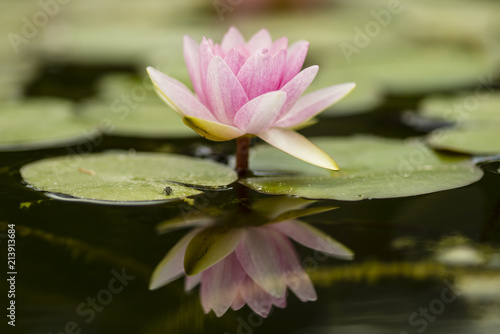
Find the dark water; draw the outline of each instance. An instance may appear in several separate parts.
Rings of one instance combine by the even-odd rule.
[[[18,170],[24,164],[43,158],[69,154],[66,147],[29,152],[0,153],[0,222],[16,224],[16,328],[8,327],[9,333],[389,333],[500,333],[500,301],[478,298],[460,291],[454,281],[463,274],[485,274],[482,267],[456,269],[441,266],[432,259],[445,240],[459,236],[478,249],[500,247],[500,180],[498,163],[484,164],[485,175],[481,181],[464,188],[408,198],[354,202],[321,201],[315,205],[337,204],[339,209],[301,219],[326,232],[355,252],[355,260],[316,259],[312,250],[296,245],[302,259],[312,258],[315,265],[309,268],[319,296],[316,302],[302,303],[290,292],[286,309],[274,308],[268,318],[262,319],[245,306],[237,312],[230,310],[220,319],[212,313],[205,316],[200,304],[198,289],[185,294],[182,278],[156,291],[148,291],[149,279],[155,267],[165,254],[187,231],[181,230],[159,236],[155,232],[155,225],[180,214],[179,202],[149,206],[111,206],[54,200],[23,185]],[[302,132],[306,135],[345,135],[355,133],[366,133],[398,138],[423,134],[404,125],[399,118],[402,112],[415,106],[420,97],[388,97],[384,106],[369,114],[324,120],[317,125]],[[90,71],[69,66],[41,70],[41,76],[28,86],[27,95],[61,95],[78,100],[93,95],[96,77],[102,75],[101,67]],[[159,140],[132,138],[105,137],[100,145],[92,147],[92,153],[112,149],[159,150],[167,144],[177,153],[192,154],[200,144],[210,146],[218,159],[232,153],[234,143],[216,144],[201,140]],[[215,197],[208,205],[218,208],[234,199],[234,191],[229,190]],[[72,87],[67,94],[60,93],[61,79],[86,83],[82,89]],[[6,225],[2,223],[2,261],[6,262]],[[250,191],[252,200],[267,197]],[[31,202],[29,208],[21,203]]]

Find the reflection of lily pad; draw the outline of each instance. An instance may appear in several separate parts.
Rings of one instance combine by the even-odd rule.
[[[257,170],[280,170],[286,172],[297,172],[305,175],[251,178],[243,180],[242,183],[260,192],[271,194],[284,194],[312,198],[320,198],[352,201],[370,198],[388,198],[418,195],[465,186],[482,178],[482,171],[465,158],[445,158],[435,153],[421,143],[370,137],[352,137],[339,139],[327,138],[316,139],[315,143],[329,154],[335,158],[341,168],[341,172],[332,172],[312,166],[281,153],[273,148],[262,148],[256,151],[251,160],[251,167]]]
[[[489,127],[457,128],[438,130],[432,133],[428,138],[430,144],[434,147],[451,151],[463,153],[478,154],[500,154],[500,133],[498,125],[497,127]]]
[[[211,187],[219,187],[227,185],[235,181],[237,177],[233,170],[217,163],[178,155],[153,153],[101,153],[82,156],[71,156],[46,159],[26,165],[20,171],[25,181],[37,190],[46,191],[51,193],[68,195],[78,199],[100,201],[106,201],[110,204],[134,204],[130,202],[156,201],[162,201],[187,197],[202,193],[200,191],[184,185]]]
[[[93,123],[84,121],[77,116],[72,110],[72,105],[70,102],[53,99],[35,99],[24,102],[5,102],[0,104],[0,150],[26,150],[57,146],[65,145],[92,139],[100,134],[94,127]]]

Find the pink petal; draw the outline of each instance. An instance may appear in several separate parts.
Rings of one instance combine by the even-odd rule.
[[[234,119],[234,123],[238,128],[247,133],[254,134],[259,133],[269,128],[279,118],[283,106],[286,101],[287,95],[285,92],[279,91],[275,91],[261,95],[248,102],[239,110]]]
[[[299,221],[291,220],[278,223],[272,225],[273,228],[277,229],[295,241],[305,246],[340,258],[349,259],[353,259],[353,252],[323,232],[308,224]]]
[[[242,289],[240,286],[240,289],[238,293],[232,303],[231,308],[236,311],[242,308],[245,304],[246,303],[242,296],[242,292],[241,294]]]
[[[276,54],[273,54],[272,63],[273,61],[272,67],[273,65],[272,72],[272,90],[277,90],[280,88],[280,84],[283,78],[286,68],[286,57],[287,53],[286,49],[281,49],[283,50],[279,50]]]
[[[195,98],[191,91],[184,85],[178,81],[162,73],[151,67],[148,67],[147,70],[150,77],[158,92],[167,104],[180,114],[184,116],[189,116],[211,120],[215,120],[215,118],[212,114],[199,100]]]
[[[226,54],[224,60],[228,65],[231,69],[236,76],[244,64],[245,62],[245,57],[244,57],[235,49],[230,49]]]
[[[224,36],[222,40],[221,46],[224,52],[228,52],[230,49],[235,48],[242,46],[244,46],[246,43],[244,38],[237,28],[233,27],[232,25]]]
[[[236,249],[236,254],[242,266],[250,278],[265,291],[269,294],[281,299],[285,295],[286,287],[281,277],[281,269],[279,259],[279,251],[276,247],[274,240],[270,235],[257,228],[249,227],[245,239],[242,240]]]
[[[204,90],[206,100],[208,101],[207,82],[207,75],[208,67],[210,63],[214,56],[211,44],[211,39],[209,42],[204,36],[199,47],[200,75],[202,84],[203,92]]]
[[[247,44],[247,49],[252,53],[253,53],[259,49],[264,49],[262,48],[271,49],[272,45],[273,45],[272,38],[269,33],[266,29],[262,29],[254,35],[249,41]]]
[[[202,274],[200,274],[202,273],[191,276],[186,276],[185,281],[185,291],[188,292],[190,291],[201,282]]]
[[[275,90],[276,83],[273,79],[274,71],[274,65],[273,58],[268,49],[260,49],[250,56],[250,57],[241,68],[237,76],[238,80],[247,94],[248,98],[251,99],[268,92]]]
[[[265,319],[268,316],[271,310],[272,306],[275,302],[280,303],[282,299],[285,299],[285,305],[286,303],[286,293],[283,297],[279,298],[274,297],[263,290],[262,288],[249,278],[247,277],[241,286],[241,293],[244,300],[247,305],[256,313]]]
[[[299,124],[315,116],[341,99],[356,87],[354,83],[346,83],[321,89],[317,91],[308,94],[299,99],[286,115],[285,115],[277,122],[275,126],[280,127],[291,127]]]
[[[188,245],[191,240],[201,229],[195,229],[187,234],[171,249],[157,266],[152,275],[149,287],[150,290],[154,290],[175,280],[184,274],[184,256]]]
[[[200,101],[205,105],[207,105],[207,102],[203,88],[203,83],[201,78],[200,63],[200,47],[198,43],[193,39],[189,36],[185,35],[184,38],[184,57],[187,67],[189,75],[195,91]]]
[[[332,158],[318,147],[303,136],[292,130],[281,128],[277,128],[273,127],[262,133],[257,134],[259,137],[271,145],[297,158],[314,165],[324,168],[334,170],[339,170],[338,166]]]
[[[307,89],[314,79],[318,71],[319,67],[317,66],[312,66],[305,69],[298,74],[284,86],[280,90],[287,93],[287,101],[284,106],[282,112],[282,116],[285,116],[292,107],[299,99],[306,89]]]
[[[239,81],[228,65],[222,58],[215,56],[210,63],[208,68],[206,90],[208,99],[215,115],[220,122],[230,125],[233,125],[233,120],[236,113],[244,104],[248,102],[248,97]]]
[[[277,232],[276,234],[273,234],[275,242],[278,246],[280,259],[282,266],[282,274],[285,282],[301,301],[312,301],[318,299],[312,283],[309,277],[302,267],[297,254],[292,244],[287,238]],[[271,230],[268,226],[269,231]]]
[[[287,64],[284,77],[281,83],[281,86],[285,85],[288,82],[299,73],[302,67],[308,51],[309,42],[305,41],[298,41],[291,45],[288,49],[287,60]]]
[[[288,41],[287,37],[282,37],[274,42],[271,48],[271,52],[273,55],[275,54],[282,49],[287,50],[288,45]]]
[[[241,285],[246,275],[234,253],[232,253],[224,259],[202,273],[202,287],[203,291],[202,298],[206,300],[202,303],[214,310],[215,314],[219,317],[223,315],[230,307],[237,296]]]

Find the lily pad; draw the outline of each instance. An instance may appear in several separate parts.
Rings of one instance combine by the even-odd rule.
[[[61,146],[93,139],[100,135],[93,122],[84,121],[73,112],[73,108],[71,102],[62,100],[52,99],[32,99],[24,102],[6,102],[0,103],[0,151],[17,151],[37,149],[57,146]]]
[[[472,127],[454,128],[434,131],[428,138],[429,143],[434,147],[439,149],[443,149],[456,152],[474,154],[478,155],[485,154],[500,154],[500,135],[499,126],[494,127]]]
[[[481,90],[469,92],[465,92],[459,95],[450,97],[440,96],[435,96],[427,98],[423,101],[420,107],[420,115],[427,118],[442,120],[447,122],[480,126],[484,123],[489,126],[492,122],[497,123],[500,127],[500,93],[492,93],[486,88],[482,88]]]
[[[139,80],[131,75],[117,74],[105,76],[99,83],[99,99],[86,103],[80,111],[81,116],[87,120],[101,125],[101,128],[107,135],[150,138],[174,138],[199,137],[196,133],[184,124],[181,117],[161,100],[155,92],[149,76],[145,73],[143,78]]]
[[[257,191],[268,194],[283,194],[310,198],[352,201],[375,198],[392,198],[419,195],[466,186],[479,180],[484,173],[468,159],[459,157],[447,157],[438,155],[419,141],[406,141],[373,137],[355,136],[346,138],[318,138],[313,141],[337,161],[341,169],[340,172],[332,172],[310,165],[286,155],[271,147],[257,149],[251,157],[250,167],[257,170],[277,170],[298,175],[289,175],[269,177],[255,177],[239,181]]]
[[[113,152],[92,154],[83,156],[69,156],[45,159],[23,166],[20,171],[22,178],[34,189],[54,194],[60,198],[60,194],[68,196],[73,200],[87,200],[112,204],[148,204],[152,201],[159,202],[182,198],[203,193],[195,187],[207,187],[216,188],[223,187],[235,181],[237,177],[234,171],[226,166],[209,161],[172,154],[150,153],[130,153]]]
[[[149,138],[176,138],[199,137],[193,130],[184,124],[181,117],[174,111],[161,101],[158,103],[145,103],[137,104],[134,108],[123,105],[118,109],[109,104],[95,101],[87,104],[82,113],[82,117],[91,121],[107,125],[102,128],[106,134],[116,136],[121,136]]]

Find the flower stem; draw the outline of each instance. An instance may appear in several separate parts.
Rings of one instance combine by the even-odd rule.
[[[243,136],[236,139],[237,143],[236,158],[236,171],[239,178],[243,178],[247,176],[249,172],[248,164],[248,160],[250,145],[251,138],[247,136]]]

